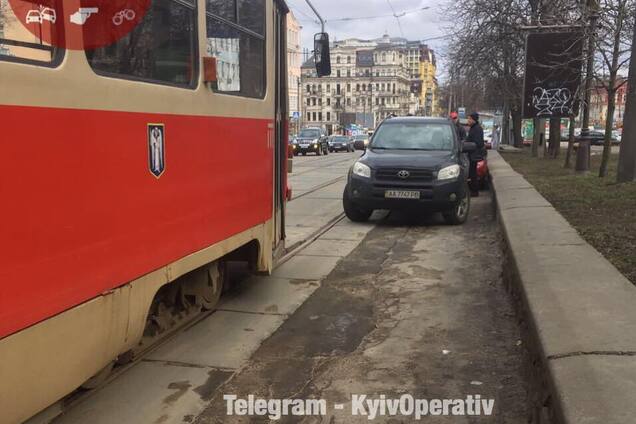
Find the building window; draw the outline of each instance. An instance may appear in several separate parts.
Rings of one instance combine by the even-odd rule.
[[[319,112],[318,115],[318,121],[322,121],[322,112]]]
[[[349,56],[347,56],[347,63],[350,64],[351,64],[351,57]]]
[[[311,113],[309,112],[307,112],[307,121],[311,121]]]
[[[312,115],[312,120],[315,121],[317,120],[317,116],[316,112],[313,112]]]
[[[311,106],[311,99],[309,98],[307,98],[307,106]]]
[[[198,78],[196,70],[198,62],[196,25],[196,2],[192,0],[181,1],[171,0],[157,0],[152,3],[143,20],[133,31],[115,43],[108,46],[86,51],[86,57],[93,70],[99,74],[144,81],[189,87],[194,87]],[[264,55],[261,55],[260,60],[254,60],[257,73],[249,72],[250,77],[257,79],[260,71],[260,80],[264,85]],[[231,71],[229,64],[225,69],[230,76]],[[252,64],[245,67],[250,69]],[[250,62],[248,57],[245,61]]]
[[[340,78],[341,76],[341,71],[339,70],[337,70],[337,77]]]
[[[326,112],[327,121],[331,121],[331,114],[330,112]]]
[[[346,87],[347,87],[347,92],[351,92],[351,84],[348,83]]]
[[[326,100],[327,104],[326,102],[327,106],[329,106],[331,105],[331,99],[328,97]]]
[[[306,87],[307,94],[308,93],[310,93],[311,89],[310,85],[308,84]]]
[[[340,64],[341,60],[340,56],[336,56],[336,63],[339,64]]]
[[[312,98],[312,106],[316,106],[316,98]]]
[[[351,77],[351,72],[348,68],[347,73],[347,77]]]

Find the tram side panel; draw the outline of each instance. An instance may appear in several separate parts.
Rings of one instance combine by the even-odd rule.
[[[3,198],[8,200],[3,208],[4,240],[11,240],[2,255],[4,264],[0,269],[0,280],[5,282],[0,299],[0,336],[4,336],[123,284],[160,267],[270,219],[272,208],[272,164],[268,138],[268,120],[177,116],[62,109],[13,107],[2,106],[0,112],[7,124],[3,126],[3,149],[5,160],[0,170]],[[153,173],[152,131],[160,125],[163,129],[165,163],[160,174]]]

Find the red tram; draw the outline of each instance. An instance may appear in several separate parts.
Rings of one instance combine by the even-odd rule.
[[[137,350],[141,342],[165,331],[161,315],[179,309],[181,314],[213,308],[221,292],[224,259],[230,257],[249,260],[256,271],[269,272],[284,241],[287,144],[286,4],[278,0],[153,0],[142,22],[129,34],[113,44],[85,51],[57,48],[34,39],[2,0],[3,23],[0,32],[0,200],[0,237],[2,242],[0,265],[0,422],[9,424],[21,422],[60,399],[110,367],[113,361]],[[66,12],[81,0],[47,1]]]

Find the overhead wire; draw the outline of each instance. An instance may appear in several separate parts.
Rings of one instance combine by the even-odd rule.
[[[387,0],[387,2],[393,13],[393,15],[395,18],[398,24],[399,29],[402,37],[404,38],[404,34],[400,20],[400,18],[396,12],[390,0]]]

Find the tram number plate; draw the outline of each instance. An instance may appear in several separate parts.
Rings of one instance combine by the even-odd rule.
[[[393,190],[386,190],[385,193],[385,198],[390,199],[420,199],[420,191]]]

